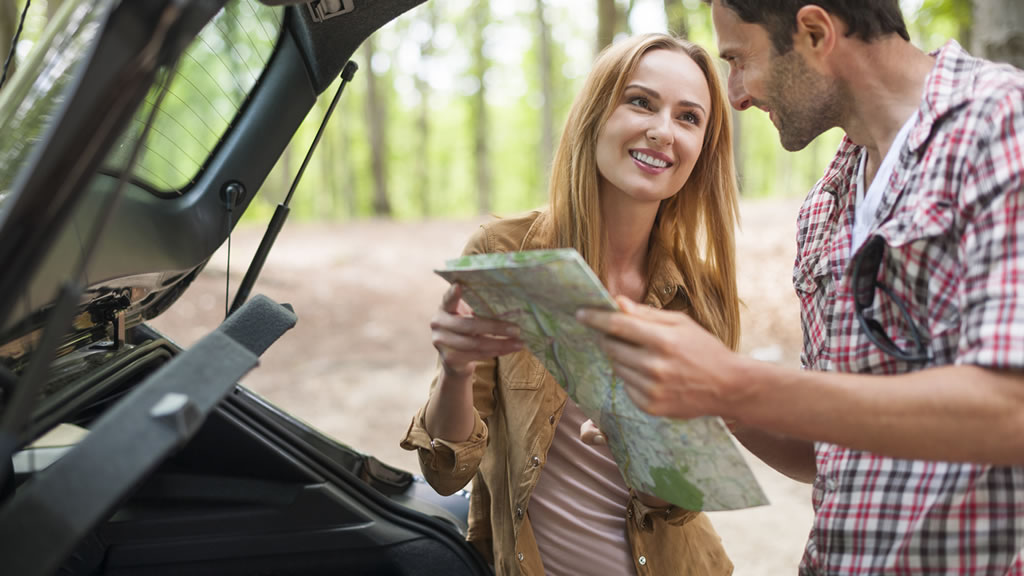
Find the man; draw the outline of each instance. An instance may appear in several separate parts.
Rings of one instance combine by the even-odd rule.
[[[952,41],[931,56],[911,46],[896,0],[712,0],[712,14],[721,56],[730,64],[729,91],[733,106],[741,110],[754,106],[768,112],[785,148],[798,151],[831,126],[840,126],[847,135],[832,162],[799,211],[794,284],[800,299],[804,341],[801,371],[766,364],[732,353],[687,317],[620,302],[625,313],[581,311],[580,319],[607,334],[605,349],[638,405],[653,414],[682,418],[718,414],[731,422],[738,438],[762,459],[792,477],[813,482],[815,517],[800,574],[1024,574],[1024,220],[1024,72],[971,57]]]

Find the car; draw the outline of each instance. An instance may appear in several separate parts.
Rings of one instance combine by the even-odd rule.
[[[0,93],[0,315],[0,573],[16,575],[151,575],[490,574],[492,569],[466,540],[467,494],[442,497],[417,477],[327,437],[237,383],[274,341],[302,318],[302,311],[249,292],[288,210],[283,202],[223,324],[186,350],[147,324],[174,304],[227,237],[318,98],[343,76],[333,102],[356,70],[349,58],[370,34],[424,0],[316,0],[286,7],[248,0],[86,0],[64,4],[29,57]]]

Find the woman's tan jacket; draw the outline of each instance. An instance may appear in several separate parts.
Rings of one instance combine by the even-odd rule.
[[[477,365],[473,386],[476,424],[469,441],[455,443],[429,437],[424,424],[424,408],[418,412],[401,444],[403,448],[418,451],[422,472],[428,482],[441,494],[452,494],[472,481],[468,540],[494,565],[497,574],[544,575],[544,571],[529,518],[530,497],[542,471],[567,395],[531,352],[523,351]],[[632,495],[627,507],[626,528],[637,575],[730,575],[733,568],[708,518],[702,513],[675,508],[649,508]],[[507,252],[540,248],[535,239],[540,213],[534,212],[526,216],[500,220],[483,225],[467,244],[465,254]],[[649,287],[646,303],[657,308],[686,309],[680,274],[668,256],[658,266]]]

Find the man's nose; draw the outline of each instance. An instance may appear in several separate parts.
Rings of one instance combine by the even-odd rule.
[[[745,89],[742,76],[735,72],[731,72],[729,76],[728,89],[728,95],[731,105],[739,111],[743,111],[752,106],[752,99]]]

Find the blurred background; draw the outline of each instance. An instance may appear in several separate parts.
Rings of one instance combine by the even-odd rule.
[[[415,411],[425,400],[436,360],[427,325],[447,284],[432,272],[461,251],[464,242],[481,221],[545,205],[547,170],[567,111],[597,51],[621,35],[667,30],[694,40],[716,54],[709,9],[699,0],[431,0],[376,33],[356,54],[359,71],[345,92],[291,204],[292,214],[267,262],[255,290],[295,306],[300,324],[269,350],[243,384],[341,442],[407,470],[417,471],[416,456],[397,447]],[[802,198],[821,174],[840,140],[838,130],[825,134],[800,153],[784,152],[767,115],[754,111],[734,115],[743,222],[737,236],[740,295],[743,300],[741,352],[769,362],[797,367],[801,342],[797,302],[791,285],[796,213]],[[325,91],[234,231],[181,300],[152,324],[185,347],[217,326],[248,265],[276,204],[284,198],[337,86]],[[795,574],[812,518],[809,486],[786,479],[747,457],[773,504],[757,509],[711,514],[740,576]],[[913,42],[929,51],[953,37],[976,54],[1024,66],[1024,1],[1010,0],[900,0]],[[263,12],[242,1],[220,29],[200,36],[210,49],[187,65],[202,68],[205,74],[184,74],[215,108],[238,106],[234,98],[256,81],[236,63],[266,58],[276,38]],[[169,190],[180,190],[227,125],[188,128],[188,138],[175,138],[176,126],[162,124],[140,166]],[[33,0],[10,67],[24,60],[63,0]],[[14,35],[25,0],[0,0],[0,45],[5,51]],[[167,118],[188,124],[188,106],[166,100]]]
[[[360,69],[341,102],[292,204],[293,219],[332,221],[366,218],[424,219],[519,211],[545,203],[547,167],[569,106],[596,53],[615,38],[632,33],[667,30],[692,39],[716,54],[708,7],[698,0],[431,0],[399,18],[367,41],[356,56]],[[1013,0],[955,0],[901,0],[913,41],[930,51],[951,37],[980,54],[1013,57],[1003,49],[1022,50],[1019,40],[1024,3]],[[737,157],[744,196],[802,195],[815,181],[840,140],[837,132],[818,139],[803,152],[789,154],[776,145],[777,137],[766,115],[754,113],[735,116]],[[260,202],[245,214],[250,220],[265,218],[287,190],[335,90],[328,89],[259,193]],[[12,65],[25,58],[46,22],[64,0],[34,0]],[[232,43],[232,47],[253,47],[263,40],[273,41],[253,15],[238,7],[240,31],[224,30],[225,35],[242,34],[250,42]],[[24,0],[0,0],[0,47],[9,47]],[[203,155],[189,153],[198,143],[182,142],[166,158],[167,181],[174,182],[175,165]]]

